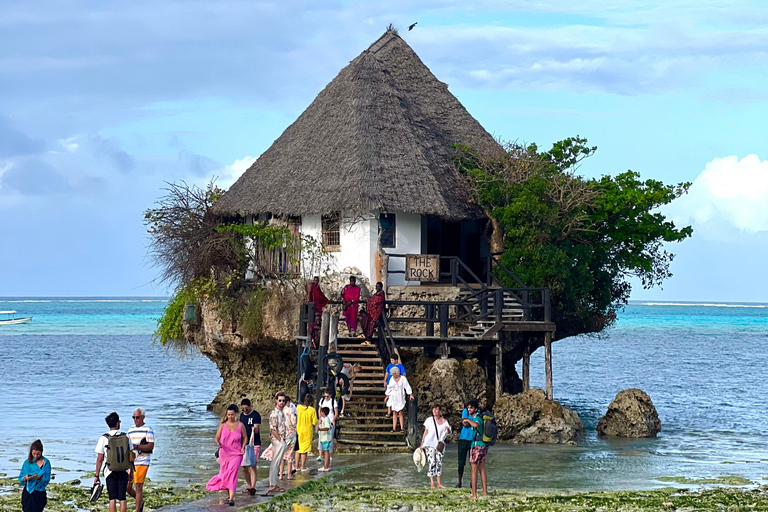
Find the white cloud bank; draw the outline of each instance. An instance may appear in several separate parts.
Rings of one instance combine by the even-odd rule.
[[[752,234],[763,231],[768,231],[768,160],[762,160],[754,153],[739,160],[736,156],[714,159],[707,164],[704,170],[694,181],[687,195],[675,201],[665,212],[677,223],[690,224],[710,236],[733,235],[734,228],[743,234]]]
[[[216,181],[216,185],[226,190],[255,162],[256,157],[247,156],[241,159],[236,159],[232,164],[227,166],[219,172],[222,172]]]

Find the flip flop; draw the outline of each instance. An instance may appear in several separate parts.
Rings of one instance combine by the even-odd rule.
[[[287,491],[285,489],[280,487],[276,487],[273,492],[280,493]]]

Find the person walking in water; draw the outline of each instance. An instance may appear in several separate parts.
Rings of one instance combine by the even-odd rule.
[[[145,411],[141,408],[137,408],[133,413],[132,417],[135,426],[128,429],[128,436],[130,437],[136,456],[134,462],[135,470],[129,478],[127,493],[135,499],[135,512],[142,512],[144,505],[143,488],[148,470],[151,460],[151,456],[155,443],[153,429],[144,423],[145,417]]]
[[[246,453],[243,458],[242,466],[244,479],[246,484],[246,488],[243,492],[255,495],[255,486],[258,474],[257,469],[257,463],[259,456],[261,444],[259,432],[260,432],[261,417],[259,413],[252,408],[251,401],[247,398],[241,399],[241,408],[240,421],[243,425],[245,429],[248,442],[246,446]]]
[[[245,429],[238,417],[238,407],[233,403],[227,408],[225,416],[223,417],[216,433],[215,440],[218,447],[220,472],[211,478],[205,488],[209,491],[227,491],[229,497],[222,502],[234,507],[234,498],[236,493],[238,473],[248,440],[246,436]]]
[[[104,472],[109,502],[109,512],[116,512],[118,501],[120,512],[127,512],[127,505],[126,498],[129,475],[128,470],[132,467],[128,459],[128,452],[134,449],[129,436],[119,430],[121,424],[119,416],[116,412],[112,412],[105,419],[110,430],[100,437],[94,450],[97,455],[94,484],[100,483],[99,475],[104,463]]]
[[[27,459],[23,463],[18,479],[23,485],[21,501],[23,512],[42,512],[47,504],[47,497],[46,488],[51,478],[51,465],[49,460],[43,456],[43,443],[39,439],[32,442]]]
[[[427,475],[430,479],[431,488],[446,488],[441,484],[442,464],[445,448],[445,440],[451,432],[451,427],[447,420],[442,416],[442,409],[440,405],[434,405],[432,408],[432,416],[428,417],[424,422],[424,433],[422,438],[421,447],[425,452],[428,460],[428,471]]]
[[[361,294],[361,289],[356,283],[356,279],[354,276],[350,276],[349,283],[342,289],[341,294],[343,305],[343,316],[348,327],[353,335],[357,334],[358,322],[358,314],[359,302]]]
[[[462,428],[460,432],[460,436],[458,442],[458,481],[457,488],[462,488],[462,481],[467,459],[475,433],[473,428],[467,424],[464,423],[463,420],[475,415],[477,412],[474,401],[469,401],[462,413]]]
[[[285,415],[283,411],[286,403],[286,395],[281,392],[276,395],[276,404],[269,418],[271,446],[272,450],[272,456],[269,475],[269,487],[267,491],[263,496],[269,496],[273,494],[286,491],[277,485],[279,476],[279,471],[282,464],[286,448],[285,436],[286,432],[286,424]]]

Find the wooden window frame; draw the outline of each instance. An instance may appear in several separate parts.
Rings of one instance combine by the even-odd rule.
[[[328,252],[340,252],[341,250],[340,230],[341,224],[341,216],[339,212],[336,212],[331,214],[321,216],[321,236],[323,249]]]

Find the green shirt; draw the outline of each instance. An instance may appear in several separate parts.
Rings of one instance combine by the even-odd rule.
[[[478,423],[478,427],[474,428],[475,433],[477,437],[471,442],[471,447],[480,446],[486,446],[482,440],[483,426],[483,420],[482,416],[478,410],[473,416],[469,416],[469,420],[473,421]],[[481,440],[476,440],[478,436]]]

